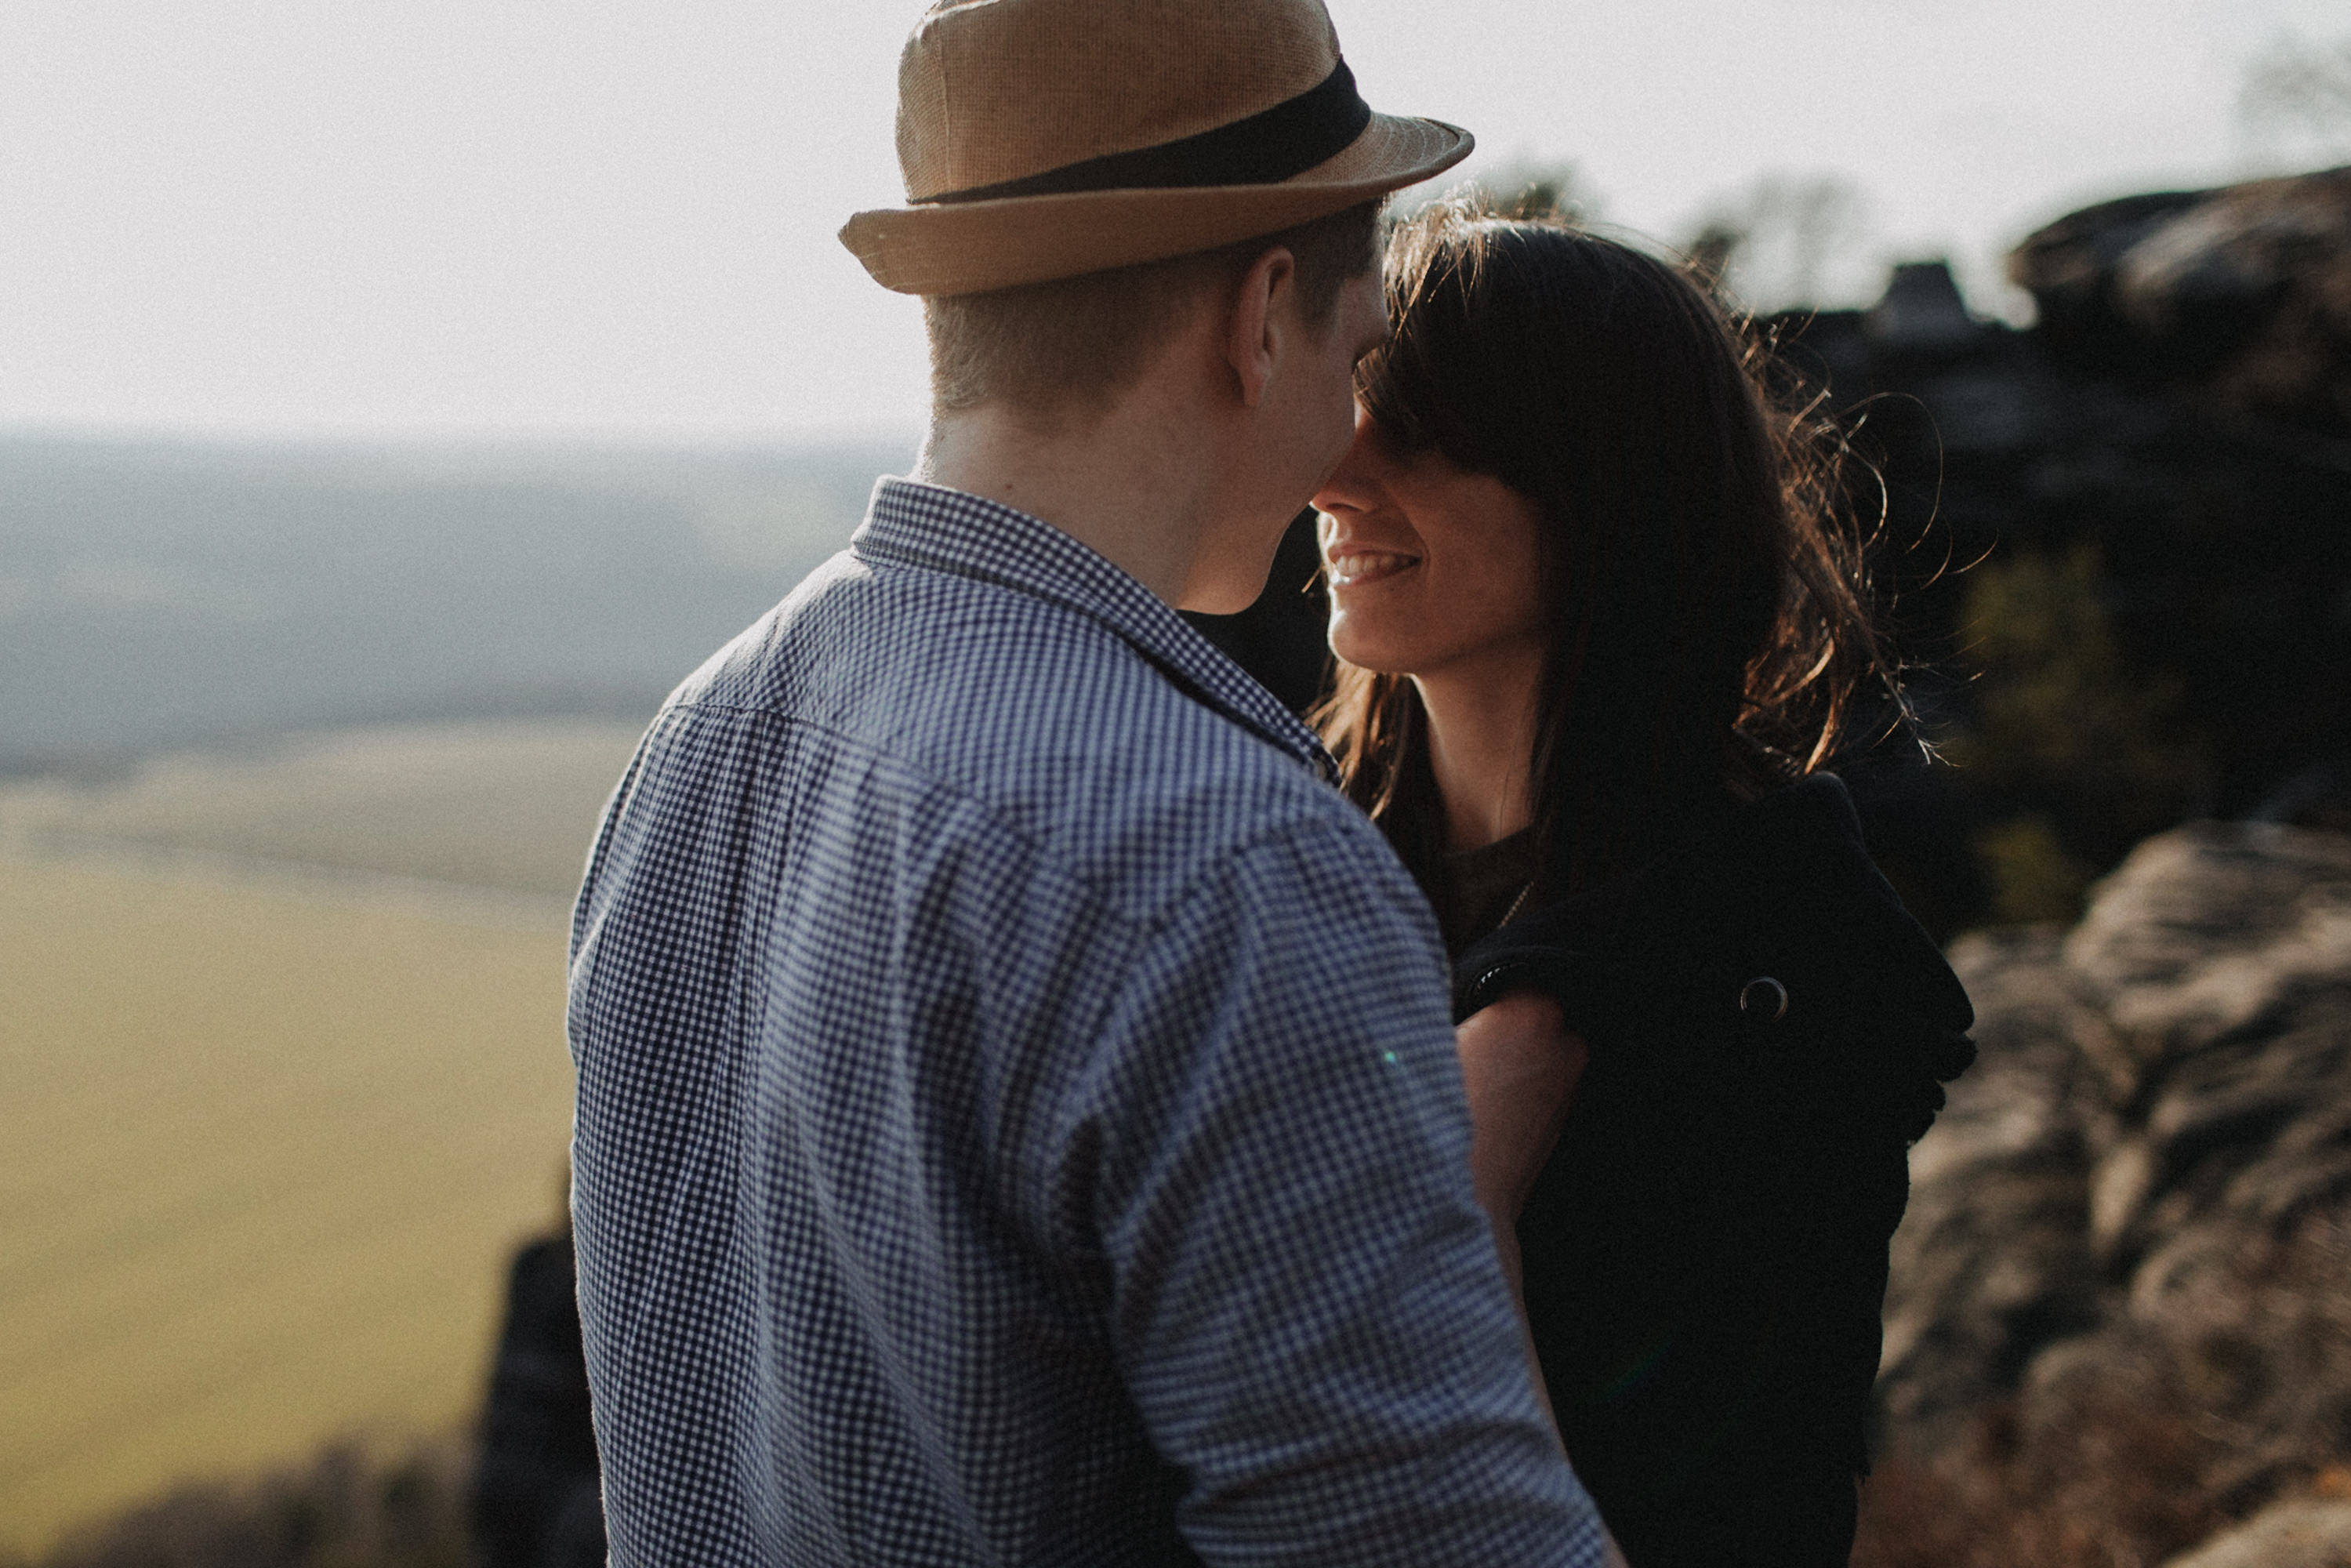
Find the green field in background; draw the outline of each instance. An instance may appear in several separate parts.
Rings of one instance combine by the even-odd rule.
[[[600,810],[625,768],[643,727],[596,721],[544,720],[410,725],[326,733],[247,750],[162,757],[127,779],[95,786],[45,780],[0,785],[0,841],[62,848],[124,845],[452,882],[569,899],[576,891]]]
[[[249,869],[266,856],[444,880],[463,875],[545,895],[567,891],[631,736],[609,728],[522,726],[352,735],[287,754],[277,777],[259,761],[182,762],[107,791],[59,795],[17,786],[0,800],[0,821],[24,847],[29,815],[79,840],[138,841],[239,857],[239,875],[47,852],[0,854],[0,1547],[36,1549],[70,1521],[126,1504],[183,1478],[244,1475],[302,1457],[336,1433],[445,1431],[467,1418],[481,1394],[507,1253],[554,1218],[571,1089],[562,1035],[563,933],[557,897],[469,904],[357,878],[271,878]]]

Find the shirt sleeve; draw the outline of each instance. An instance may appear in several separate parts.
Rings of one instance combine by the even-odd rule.
[[[1602,1529],[1538,1408],[1510,1298],[1468,1173],[1468,1118],[1451,1034],[1444,967],[1426,907],[1375,836],[1328,831],[1272,838],[1227,858],[1141,943],[1128,980],[1110,1008],[1077,1141],[1100,1149],[1095,1222],[1112,1280],[1113,1330],[1125,1382],[1156,1448],[1188,1480],[1177,1520],[1193,1549],[1210,1564],[1597,1564]]]

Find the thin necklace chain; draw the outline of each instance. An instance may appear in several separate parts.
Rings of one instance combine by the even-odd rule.
[[[1498,927],[1508,925],[1518,914],[1531,894],[1540,875],[1540,872],[1531,877],[1516,896],[1498,924]]]

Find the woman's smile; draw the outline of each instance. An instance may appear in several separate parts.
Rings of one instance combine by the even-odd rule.
[[[1316,497],[1322,552],[1332,593],[1329,644],[1342,661],[1367,669],[1420,676],[1503,653],[1513,658],[1543,643],[1545,620],[1540,547],[1542,521],[1536,504],[1493,476],[1461,469],[1435,450],[1399,453],[1359,408],[1355,441]]]
[[[1336,540],[1325,551],[1327,573],[1332,588],[1339,590],[1356,588],[1395,576],[1419,565],[1419,556]]]

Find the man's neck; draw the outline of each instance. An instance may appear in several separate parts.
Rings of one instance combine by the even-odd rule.
[[[1128,572],[1167,603],[1181,605],[1195,580],[1218,510],[1211,486],[1217,466],[1193,449],[1201,434],[1196,423],[1137,395],[1104,409],[1049,423],[995,404],[935,420],[916,471],[918,478],[1008,505],[1063,530]]]

